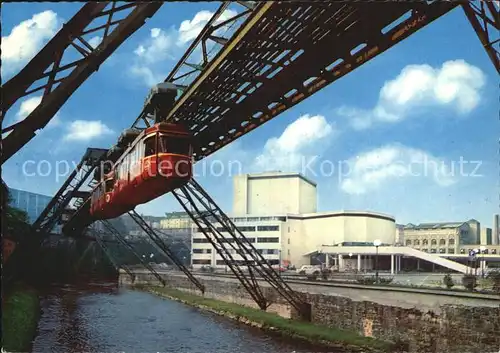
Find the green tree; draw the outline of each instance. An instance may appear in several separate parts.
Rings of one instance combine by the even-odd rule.
[[[25,237],[29,233],[30,229],[30,225],[29,218],[26,212],[10,205],[12,199],[8,189],[4,182],[2,180],[2,206],[3,210],[2,215],[2,233],[15,239],[19,240]]]

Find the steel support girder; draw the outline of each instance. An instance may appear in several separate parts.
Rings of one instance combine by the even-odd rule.
[[[105,149],[88,148],[82,159],[74,170],[66,180],[62,186],[33,224],[32,229],[36,232],[48,233],[59,219],[71,200],[76,194],[82,185],[88,178],[95,169],[102,157],[106,154],[107,150]]]
[[[106,255],[114,267],[118,270],[122,267],[130,277],[132,278],[136,277],[134,275],[126,265],[119,266],[116,262],[111,254],[111,252],[103,239],[101,239],[100,235],[96,234],[95,239],[98,244]]]
[[[174,67],[167,77],[163,82],[170,82],[174,83],[179,80],[187,77],[195,79],[198,75],[202,74],[212,60],[208,57],[206,41],[211,40],[211,34],[221,27],[229,24],[251,14],[254,9],[250,6],[246,6],[245,4],[238,4],[245,8],[243,11],[216,24],[216,23],[222,16],[232,2],[228,1],[224,1],[219,7],[204,27],[190,45],[184,54]],[[133,123],[131,128],[140,128],[141,121],[148,128],[154,121],[154,117],[149,115],[143,110]],[[192,56],[196,49],[200,49],[200,44],[201,42],[202,62],[199,66],[194,69],[191,64],[187,62]],[[179,73],[180,70],[186,67],[192,68],[190,71],[183,73]]]
[[[166,281],[157,273],[155,269],[140,256],[131,245],[127,242],[110,222],[106,220],[100,220],[101,224],[103,224],[107,231],[117,239],[119,243],[126,247],[141,263],[144,267],[152,273],[159,281],[164,286],[166,285]]]
[[[145,221],[135,210],[129,212],[130,216],[140,227],[149,237],[158,248],[179,268],[198,289],[203,293],[205,292],[205,287],[189,270],[177,257],[168,247],[156,233]]]
[[[500,6],[497,1],[487,1],[467,1],[462,4],[462,7],[468,19],[479,38],[482,44],[498,73],[500,73],[500,53],[499,49],[500,43]]]
[[[250,264],[247,262],[248,266],[249,276],[245,275],[240,267],[236,265],[233,257],[229,251],[222,244],[222,235],[217,231],[208,218],[210,214],[203,211],[196,206],[195,200],[188,189],[182,188],[178,191],[173,191],[174,196],[189,215],[198,228],[201,229],[205,236],[218,253],[224,260],[234,274],[246,290],[261,309],[265,311],[268,306],[267,300],[260,287],[257,282],[256,278],[253,274]],[[240,251],[240,255],[246,260],[246,253]]]
[[[222,211],[208,194],[193,178],[189,183],[177,190],[173,191],[174,195],[195,223],[233,272],[261,309],[265,309],[269,304],[260,287],[256,275],[259,275],[299,312],[304,319],[310,320],[310,306],[286,284],[262,255],[235,225],[227,215]],[[244,274],[239,265],[235,265],[235,261],[225,244],[227,244],[242,258],[248,269],[249,274]],[[214,224],[216,221],[231,237],[227,238],[220,232]]]
[[[99,46],[77,64],[69,75],[65,77],[55,89],[43,97],[42,101],[20,124],[16,126],[3,141],[2,164],[6,161],[34,137],[36,130],[43,128],[48,123],[67,100],[90,75],[98,70],[99,66],[130,36],[144,24],[147,18],[152,17],[162,5],[162,2],[152,2],[148,3],[136,3],[135,8],[102,42]],[[99,17],[98,11],[102,11],[103,3],[89,3],[84,6],[85,11],[78,13],[79,17],[68,29],[66,25],[54,38],[27,66],[30,70],[25,69],[17,76],[5,84],[1,91],[3,95],[11,91],[13,92],[8,101],[11,105],[22,95],[29,86],[42,76],[43,72],[54,60],[54,53],[62,52],[74,39],[82,35],[85,23],[89,25],[88,17]],[[6,115],[4,109],[2,116]],[[13,84],[8,83],[13,80]]]
[[[337,6],[331,9],[331,15],[335,20],[319,22],[310,28],[311,35],[314,40],[304,39],[298,42],[285,35],[292,31],[297,37],[302,35],[300,31],[293,31],[287,28],[282,30],[290,44],[288,56],[277,59],[287,43],[283,40],[280,49],[276,49],[273,43],[268,43],[272,57],[266,57],[260,53],[267,34],[261,32],[270,29],[273,23],[283,21],[294,8],[298,8],[301,4],[287,3],[274,4],[263,17],[268,16],[266,24],[256,23],[263,29],[249,29],[247,37],[231,49],[228,44],[224,60],[217,62],[212,60],[213,73],[201,76],[187,92],[193,96],[205,96],[218,90],[218,81],[226,87],[242,87],[243,82],[240,78],[245,75],[241,62],[242,57],[253,58],[249,54],[255,50],[255,56],[265,59],[267,63],[274,58],[277,64],[263,75],[254,74],[255,81],[262,81],[259,88],[254,88],[259,84],[251,82],[242,92],[248,96],[223,115],[222,109],[204,116],[195,122],[191,109],[197,99],[184,95],[184,105],[176,107],[171,114],[172,118],[198,125],[193,130],[196,149],[196,160],[203,158],[252,130],[291,107],[388,49],[454,8],[457,4],[452,2],[416,3],[355,3],[344,5],[337,3],[324,4],[321,8]],[[397,20],[413,7],[412,17],[403,21],[387,32],[382,33],[382,29]],[[352,22],[344,33],[335,33],[336,28],[340,28],[345,20],[340,14]],[[357,9],[360,15],[358,19],[348,19],[351,14],[347,7]],[[353,55],[350,51],[362,43],[367,45]],[[264,77],[280,67],[284,68],[279,72],[270,78]],[[293,58],[288,57],[298,51],[303,50],[300,56]],[[340,64],[330,67],[338,59],[344,59]],[[224,79],[217,77],[225,71],[230,75],[225,75]],[[240,61],[237,65],[232,65],[233,59]],[[301,24],[312,20],[302,18]],[[304,85],[309,78],[314,79]],[[321,30],[323,37],[317,35]]]

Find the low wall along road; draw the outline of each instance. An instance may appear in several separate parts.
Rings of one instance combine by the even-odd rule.
[[[500,352],[500,297],[489,296],[488,299],[447,296],[422,293],[396,292],[389,289],[379,290],[356,286],[356,288],[303,285],[291,284],[292,288],[303,295],[312,306],[312,322],[319,324],[355,331],[363,335],[387,340],[407,343],[411,352],[465,353],[470,352]],[[195,276],[206,285],[206,297],[253,307],[258,307],[236,279],[197,275]],[[295,316],[290,307],[267,283],[262,283],[265,295],[275,303],[268,309],[284,317]],[[170,287],[195,294],[202,295],[183,274],[172,272],[160,272]],[[134,282],[124,271],[120,273],[120,283],[124,285],[131,284],[147,284],[158,285],[156,278],[148,272],[136,270]]]

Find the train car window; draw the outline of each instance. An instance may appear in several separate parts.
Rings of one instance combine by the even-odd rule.
[[[180,154],[184,155],[188,155],[190,151],[190,146],[189,139],[185,137],[172,136],[160,135],[159,152],[166,153]]]
[[[144,144],[144,149],[145,151],[144,156],[147,157],[156,154],[155,138],[157,136],[152,136],[145,139]]]

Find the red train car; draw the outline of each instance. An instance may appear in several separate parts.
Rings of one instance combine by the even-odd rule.
[[[187,183],[192,176],[192,154],[191,137],[189,133],[182,125],[162,122],[154,125],[141,132],[117,160],[108,172],[100,178],[100,183],[92,190],[90,213],[95,220],[114,218],[135,208],[136,205],[146,203]],[[99,170],[102,174],[105,170]]]

